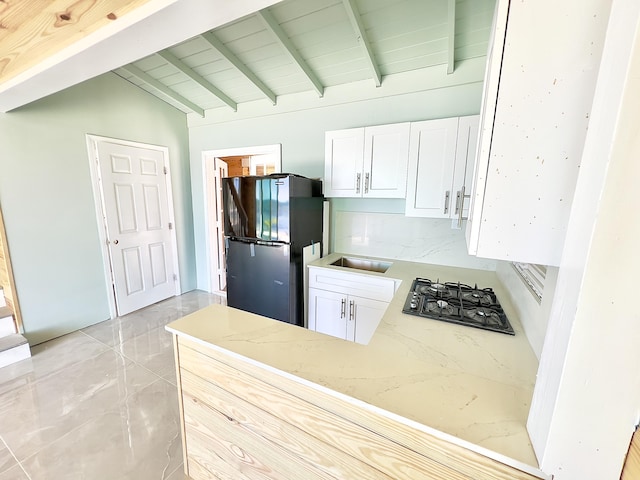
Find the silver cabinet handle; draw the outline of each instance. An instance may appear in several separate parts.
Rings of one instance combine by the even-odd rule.
[[[346,299],[344,298],[342,298],[341,303],[341,314],[340,318],[344,318],[345,316]]]
[[[366,173],[365,176],[364,193],[367,194],[369,190],[369,187],[370,173]]]
[[[458,220],[457,224],[458,228],[461,228],[462,224],[463,217],[464,201],[465,198],[469,198],[472,196],[468,195],[465,195],[465,186],[463,185],[460,192],[459,191],[460,203],[458,215]]]
[[[360,193],[361,179],[361,175],[359,172],[356,177],[356,193]]]
[[[456,192],[456,197],[455,212],[456,216],[458,214],[460,209],[461,209],[460,201],[461,197],[461,192],[460,190]]]
[[[350,301],[349,304],[350,313],[349,314],[349,319],[351,322],[354,318],[354,301]]]
[[[446,191],[445,195],[444,214],[448,214],[449,210],[450,195],[450,191]]]

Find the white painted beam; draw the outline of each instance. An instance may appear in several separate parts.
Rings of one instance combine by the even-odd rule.
[[[354,0],[343,0],[343,3],[350,21],[355,32],[358,36],[359,43],[362,47],[374,80],[378,88],[381,84],[381,74],[377,64],[370,44],[366,35],[366,32],[356,5]]]
[[[264,9],[256,14],[260,19],[268,30],[272,32],[293,62],[297,64],[309,80],[320,97],[324,95],[324,87],[316,75],[298,51],[298,50],[268,9]]]
[[[200,115],[200,116],[204,117],[204,110],[200,107],[182,96],[134,65],[131,64],[120,67],[120,68],[126,71],[173,100],[189,110]]]
[[[231,108],[234,112],[237,111],[237,103],[203,77],[188,66],[167,49],[156,53],[165,60],[215,96]]]
[[[239,71],[250,81],[275,105],[276,103],[276,95],[234,54],[211,32],[206,32],[200,36],[214,48]]]
[[[455,67],[455,31],[456,15],[455,11],[456,7],[456,0],[448,0],[448,17],[447,22],[448,44],[448,61],[447,74],[453,74]]]

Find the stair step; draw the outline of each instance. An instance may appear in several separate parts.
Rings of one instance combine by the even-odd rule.
[[[8,307],[0,307],[0,338],[8,335],[17,333],[16,330],[12,310]]]
[[[23,336],[19,334],[12,334],[0,338],[0,368],[28,358],[31,356],[29,345],[27,339]]]

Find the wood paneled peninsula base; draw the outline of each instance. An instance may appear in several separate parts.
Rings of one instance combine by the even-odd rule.
[[[174,334],[178,389],[181,407],[185,473],[194,479],[251,479],[255,478],[294,479],[526,479],[547,478],[536,466],[531,446],[515,425],[527,422],[518,410],[530,400],[530,394],[492,380],[462,373],[407,355],[399,355],[374,344],[360,345],[220,305],[213,305],[167,325],[167,329]],[[459,430],[461,420],[475,434],[490,437],[496,429],[504,435],[511,446],[511,456],[453,434]],[[465,417],[463,409],[474,409],[475,420]],[[428,422],[436,418],[437,429]],[[462,412],[455,418],[447,419],[457,411]]]

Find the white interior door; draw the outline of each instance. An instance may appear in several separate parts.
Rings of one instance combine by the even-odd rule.
[[[215,160],[215,175],[214,184],[216,199],[216,240],[218,245],[217,254],[217,273],[219,286],[219,290],[223,292],[226,288],[226,265],[224,239],[224,223],[222,193],[222,178],[228,176],[228,167],[227,163],[217,157]]]
[[[99,162],[109,255],[114,285],[117,313],[121,316],[175,295],[177,278],[173,253],[175,248],[170,215],[166,160],[163,151],[101,140],[97,142],[97,153]]]

